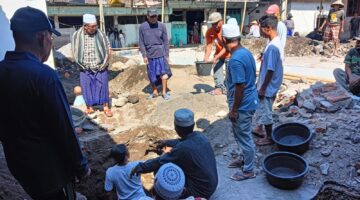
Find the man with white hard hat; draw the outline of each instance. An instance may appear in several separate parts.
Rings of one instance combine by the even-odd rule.
[[[215,65],[213,70],[214,72],[215,89],[209,93],[213,95],[218,95],[225,94],[226,90],[224,83],[223,65],[228,63],[226,62],[230,57],[230,53],[225,50],[222,40],[222,31],[221,29],[224,23],[221,14],[216,11],[209,16],[208,23],[211,24],[211,28],[207,30],[206,35],[206,44],[204,60],[206,62],[210,62],[209,58],[211,53],[213,44],[215,44],[216,48],[214,58],[212,61]]]
[[[108,75],[108,63],[110,58],[111,52],[110,44],[105,33],[99,30],[98,27],[95,15],[89,14],[83,14],[83,26],[79,30],[75,32],[72,38],[72,51],[76,62],[80,69],[80,84],[82,88],[82,92],[87,106],[86,114],[90,114],[94,112],[93,106],[99,105],[103,105],[104,114],[108,117],[112,117],[112,113],[109,106],[109,98]]]
[[[243,172],[238,171],[230,178],[237,181],[255,178],[254,168],[255,160],[255,146],[251,131],[252,118],[258,106],[258,96],[255,83],[256,79],[256,66],[254,58],[250,51],[241,45],[240,31],[237,25],[231,24],[227,24],[222,27],[223,42],[226,48],[231,54],[228,66],[226,69],[226,74],[227,100],[229,108],[229,118],[232,123],[232,127],[235,138],[244,155],[244,159],[238,159],[229,164],[229,168],[239,168],[243,167]]]

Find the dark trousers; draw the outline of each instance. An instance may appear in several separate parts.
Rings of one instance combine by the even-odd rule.
[[[72,183],[68,183],[64,188],[59,191],[52,193],[43,197],[35,198],[33,199],[36,200],[76,200],[76,196],[74,184]]]

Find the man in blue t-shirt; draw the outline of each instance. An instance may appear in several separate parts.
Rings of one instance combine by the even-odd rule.
[[[255,154],[255,145],[252,137],[251,130],[252,118],[258,106],[258,96],[255,83],[256,77],[256,66],[254,58],[250,51],[243,47],[240,42],[240,32],[238,26],[230,24],[225,24],[222,29],[223,39],[227,51],[231,52],[231,56],[227,70],[226,82],[227,90],[227,99],[229,107],[229,119],[231,119],[234,136],[240,148],[242,149],[244,156],[244,160],[236,160],[229,164],[229,168],[243,167],[243,173],[237,172],[230,178],[237,181],[255,178],[254,168]]]
[[[266,145],[274,143],[271,138],[273,121],[272,114],[272,107],[278,91],[283,81],[282,46],[280,38],[277,35],[277,18],[273,16],[265,16],[260,19],[261,23],[260,29],[264,37],[269,39],[270,42],[266,46],[262,57],[262,61],[258,80],[257,85],[258,89],[258,93],[260,101],[259,109],[256,111],[255,116],[257,126],[254,130],[253,133],[263,134],[263,138],[257,141],[257,145]],[[261,133],[264,125],[266,134]]]

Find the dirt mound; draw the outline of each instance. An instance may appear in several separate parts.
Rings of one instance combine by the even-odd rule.
[[[359,191],[356,191],[351,188],[348,187],[337,183],[336,182],[328,181],[329,182],[325,182],[319,192],[313,200],[356,200],[360,199],[360,195]]]
[[[117,93],[121,93],[125,91],[133,91],[137,92],[141,91],[149,85],[149,83],[147,75],[147,69],[145,65],[140,65],[142,66],[132,67],[130,68],[121,73],[118,73],[109,83],[110,91]]]
[[[138,160],[142,161],[156,157],[158,155],[152,152],[151,152],[146,155],[147,150],[151,149],[154,141],[165,139],[176,138],[176,133],[173,131],[169,131],[153,126],[143,126],[130,130],[130,131],[111,136],[107,135],[84,143],[87,153],[92,171],[91,177],[83,180],[78,186],[78,190],[83,194],[86,194],[89,200],[101,199],[105,199],[104,182],[106,169],[113,165],[113,161],[109,156],[110,150],[114,144],[125,143],[129,149],[131,161]],[[153,182],[153,178],[152,174],[146,174],[142,176],[143,185],[147,189],[151,188]]]

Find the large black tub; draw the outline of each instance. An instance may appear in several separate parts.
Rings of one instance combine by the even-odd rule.
[[[300,155],[306,152],[309,148],[309,144],[311,139],[312,139],[312,135],[310,129],[306,126],[302,124],[298,123],[287,123],[279,126],[275,128],[272,134],[272,138],[277,145],[280,151],[286,151],[295,153]]]
[[[298,188],[302,184],[304,177],[308,171],[308,165],[307,161],[300,156],[296,154],[288,152],[276,152],[266,156],[263,162],[263,168],[266,174],[266,177],[270,184],[276,187],[281,189],[285,189],[289,190]]]

